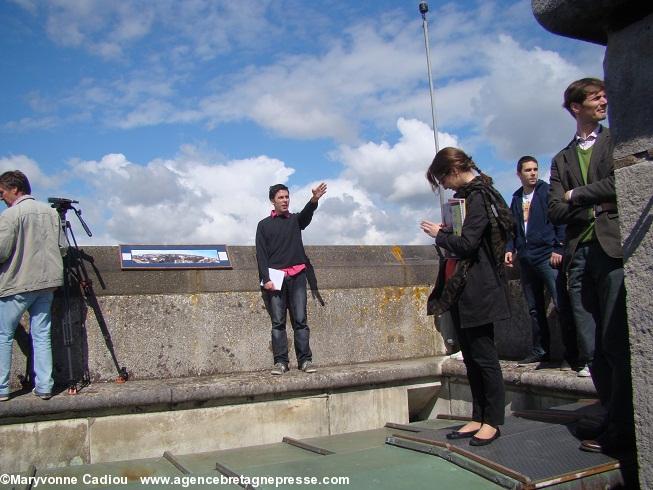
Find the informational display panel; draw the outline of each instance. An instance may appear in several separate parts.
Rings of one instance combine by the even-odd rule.
[[[226,245],[212,245],[119,245],[121,266],[122,269],[232,269]]]

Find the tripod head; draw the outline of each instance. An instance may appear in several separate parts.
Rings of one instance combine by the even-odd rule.
[[[67,198],[49,197],[48,202],[52,205],[50,206],[60,212],[61,211],[66,211],[73,208],[72,203],[79,203],[79,201],[68,199]]]
[[[51,205],[59,214],[64,229],[69,228],[66,225],[66,212],[72,209],[78,218],[83,228],[89,237],[91,237],[92,233],[87,225],[81,217],[82,211],[74,207],[73,204],[78,204],[79,201],[66,198],[53,197],[49,197],[48,201]]]

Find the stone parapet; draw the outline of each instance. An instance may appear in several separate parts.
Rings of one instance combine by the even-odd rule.
[[[84,247],[86,269],[92,281],[96,302],[83,302],[76,295],[71,312],[73,336],[70,348],[73,380],[80,380],[86,371],[91,382],[111,381],[118,375],[115,363],[127,370],[132,380],[197,377],[266,370],[271,367],[270,322],[259,287],[254,247],[228,247],[232,270],[121,270],[118,247]],[[326,247],[307,247],[317,278],[319,295],[313,296],[309,291],[308,314],[314,362],[320,367],[411,359],[446,354],[446,347],[433,317],[426,316],[426,301],[436,275],[439,260],[433,246],[332,246]],[[515,269],[507,269],[513,318],[496,326],[496,340],[502,358],[516,359],[529,353],[530,323]],[[63,338],[61,294],[57,294],[54,307],[53,344],[56,383],[61,386],[69,385],[69,350]],[[14,389],[19,387],[18,377],[26,371],[25,357],[18,346],[14,350],[12,381]],[[559,355],[561,349],[558,330],[553,328],[553,353]],[[19,326],[17,339],[25,340],[24,329]],[[292,328],[288,325],[289,343],[292,347]]]

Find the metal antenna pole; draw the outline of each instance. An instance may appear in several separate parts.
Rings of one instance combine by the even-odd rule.
[[[439,146],[437,132],[437,125],[435,107],[435,101],[431,67],[429,42],[428,29],[428,23],[426,18],[426,14],[428,11],[428,3],[424,1],[419,4],[419,10],[422,16],[423,22],[423,27],[426,55],[429,86],[431,106],[432,121],[434,141],[435,153],[439,152]],[[443,216],[444,208],[444,200],[443,189],[441,185],[438,185],[438,192],[440,204],[441,216]]]

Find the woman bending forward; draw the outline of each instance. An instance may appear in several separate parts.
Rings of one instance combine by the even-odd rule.
[[[454,275],[444,283],[437,284],[429,301],[430,314],[450,311],[462,351],[473,402],[472,421],[446,436],[450,439],[471,438],[470,445],[487,445],[500,436],[499,426],[504,424],[505,397],[502,374],[494,339],[494,323],[510,317],[506,285],[501,269],[508,231],[512,226],[510,212],[501,196],[492,185],[492,179],[481,172],[471,158],[461,150],[449,147],[438,152],[428,170],[426,179],[435,187],[439,185],[455,191],[454,197],[465,199],[466,212],[460,237],[438,224],[423,220],[420,225],[421,229],[436,240],[436,244],[454,255],[457,259]]]

